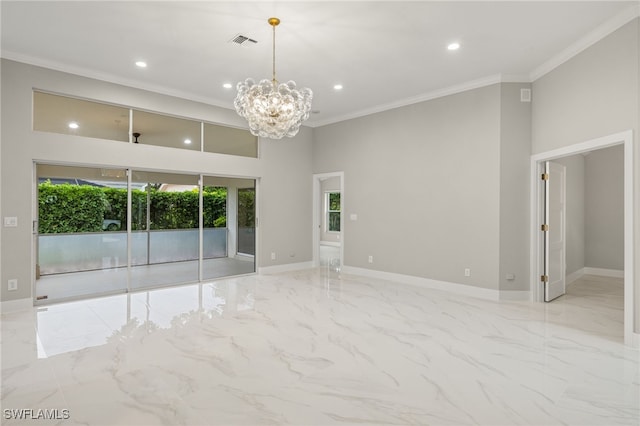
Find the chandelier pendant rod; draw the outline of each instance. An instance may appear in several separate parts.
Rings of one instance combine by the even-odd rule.
[[[269,18],[268,22],[272,27],[273,31],[272,38],[272,62],[273,66],[272,71],[272,80],[274,87],[277,83],[276,76],[276,45],[275,41],[276,33],[276,27],[281,21],[277,18],[273,17]]]

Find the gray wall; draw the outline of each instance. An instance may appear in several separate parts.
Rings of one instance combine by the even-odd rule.
[[[640,247],[640,233],[637,229],[640,219],[640,150],[637,143],[640,99],[639,94],[639,54],[640,38],[638,18],[629,23],[540,78],[533,83],[532,104],[532,153],[539,153],[631,129],[634,133],[635,224],[634,246],[637,251]],[[634,265],[635,275],[635,331],[640,330],[640,280],[640,257],[636,252]]]
[[[452,282],[497,290],[500,234],[500,84],[490,86],[315,129],[313,148],[313,172],[320,173],[342,170],[345,175],[345,265]],[[471,268],[471,277],[464,277],[465,267]],[[357,222],[350,220],[350,214],[358,214]],[[373,265],[366,262],[369,255],[374,257]]]
[[[564,165],[566,168],[566,241],[566,273],[567,275],[580,271],[586,266],[585,257],[585,157],[581,154],[571,156],[558,159],[553,161]]]
[[[277,141],[263,140],[260,146],[261,158],[257,159],[133,144],[32,131],[32,88],[116,104],[238,127],[245,127],[245,123],[234,111],[132,88],[9,61],[1,60],[2,107],[1,152],[1,194],[2,216],[17,216],[20,224],[17,228],[2,227],[1,273],[0,300],[6,301],[31,297],[31,284],[33,279],[31,222],[34,212],[32,207],[33,179],[33,162],[105,166],[121,166],[142,169],[181,173],[199,173],[227,176],[259,178],[259,212],[260,226],[259,267],[312,260],[311,226],[312,208],[311,149],[312,131],[304,127],[296,138]],[[11,278],[19,279],[19,291],[7,292],[6,282]],[[277,261],[271,261],[269,254],[274,251],[278,254]]]
[[[622,145],[595,151],[585,157],[585,234],[585,262],[588,267],[620,270],[624,270],[624,151]]]
[[[266,140],[261,143],[262,176],[259,195],[260,202],[261,256],[260,266],[272,266],[311,261],[313,256],[312,243],[313,195],[311,166],[312,140],[313,129],[302,127],[295,138],[285,138],[276,141]],[[270,256],[272,252],[276,252],[276,260],[272,261]]]
[[[630,129],[637,129],[638,115],[638,20],[636,19],[595,44],[534,82],[532,96],[532,150],[533,154],[547,151]]]
[[[529,84],[510,83],[501,85],[500,108],[500,212],[499,220],[500,228],[500,242],[499,287],[501,291],[528,291],[530,286],[529,279],[529,237],[528,233],[529,221],[529,167],[531,143],[531,102],[520,102],[520,90],[530,88]],[[516,279],[508,280],[506,274],[513,274]]]
[[[327,227],[326,222],[327,216],[325,212],[325,193],[329,191],[335,191],[340,192],[340,177],[332,177],[324,180],[321,183],[320,197],[322,198],[320,201],[320,215],[321,219],[320,241],[325,242],[340,243],[340,233],[330,232],[326,232]]]

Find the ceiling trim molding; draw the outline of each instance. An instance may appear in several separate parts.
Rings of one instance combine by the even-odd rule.
[[[594,29],[579,40],[550,59],[533,70],[529,76],[530,81],[532,82],[540,78],[566,62],[593,45],[608,36],[634,19],[640,17],[640,4],[637,4],[613,17]]]
[[[593,30],[576,42],[536,68],[526,75],[511,75],[497,74],[462,83],[393,102],[326,119],[313,120],[313,116],[304,126],[313,128],[336,123],[427,101],[499,83],[531,83],[545,75],[620,28],[640,16],[640,4],[636,4],[608,20]],[[81,67],[74,67],[67,64],[42,59],[6,50],[1,50],[0,57],[61,72],[99,80],[107,82],[201,103],[233,111],[232,100],[224,101],[197,95],[193,93],[177,90],[168,89],[167,87],[150,84],[142,80],[122,78],[111,74]]]
[[[394,102],[385,104],[336,117],[330,119],[314,121],[310,123],[304,123],[310,127],[318,127],[365,116],[398,108],[419,103],[424,102],[451,95],[500,83],[530,83],[529,77],[525,75],[508,75],[497,74],[482,78],[419,95]]]
[[[98,72],[94,70],[80,67],[76,67],[54,61],[45,60],[31,56],[17,53],[12,51],[2,50],[0,56],[1,58],[44,68],[64,73],[97,80],[129,87],[136,89],[148,91],[163,95],[170,96],[218,107],[233,110],[232,105],[232,101],[226,102],[221,101],[210,98],[195,95],[191,93],[177,90],[169,90],[163,86],[159,86],[147,83],[141,80],[129,79],[118,77],[108,73]]]

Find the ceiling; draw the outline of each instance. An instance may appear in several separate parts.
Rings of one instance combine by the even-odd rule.
[[[531,81],[586,43],[598,33],[603,34],[637,15],[638,1],[501,1],[497,2],[477,1],[385,1],[261,1],[257,2],[239,1],[69,1],[1,1],[1,37],[2,57],[204,102],[232,109],[236,83],[250,76],[257,80],[271,77],[271,28],[266,20],[272,15],[282,20],[276,31],[276,72],[279,81],[295,80],[299,87],[310,87],[314,91],[313,113],[306,125],[319,126],[498,81]],[[259,42],[249,46],[229,42],[239,33]],[[462,45],[458,51],[447,51],[447,45],[455,40]],[[149,67],[142,69],[133,64],[140,59],[146,61]],[[223,83],[233,83],[233,89],[223,89]],[[344,87],[339,92],[333,88],[337,83]]]

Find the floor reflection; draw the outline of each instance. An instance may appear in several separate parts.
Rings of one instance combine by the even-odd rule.
[[[225,314],[251,310],[254,306],[255,281],[248,277],[244,279],[231,279],[219,282],[191,285],[118,295],[61,304],[56,304],[38,308],[36,312],[36,330],[39,337],[38,358],[43,358],[80,349],[102,345],[111,341],[122,341],[130,338],[140,332],[149,333],[162,329],[169,329],[205,318],[211,319]]]

